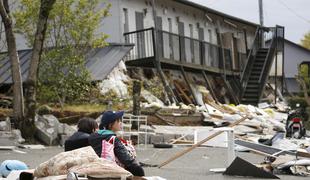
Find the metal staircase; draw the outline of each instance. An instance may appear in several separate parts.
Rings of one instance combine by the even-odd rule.
[[[241,79],[241,91],[240,95],[241,103],[248,104],[257,105],[260,101],[262,97],[265,86],[268,80],[269,75],[276,53],[282,49],[278,48],[283,46],[280,44],[283,43],[284,35],[284,28],[279,26],[273,28],[260,28],[262,27],[257,28],[254,41],[251,49],[248,55],[248,60],[245,68],[242,74]],[[267,47],[262,42],[262,37],[263,35],[269,42]]]
[[[243,97],[241,102],[245,104],[257,104],[259,100],[259,87],[260,85],[259,80],[261,72],[263,68],[266,57],[267,57],[268,49],[264,48],[260,48],[257,52],[253,65],[252,69],[250,72],[250,73],[247,85],[245,88],[245,93],[244,91]]]

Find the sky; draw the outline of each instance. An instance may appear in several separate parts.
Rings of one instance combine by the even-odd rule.
[[[273,26],[277,25],[285,26],[285,33],[286,39],[294,42],[299,44],[305,33],[310,32],[310,0],[263,0],[264,20],[264,26]],[[259,23],[259,15],[258,0],[189,0],[222,12],[246,20],[257,23]]]

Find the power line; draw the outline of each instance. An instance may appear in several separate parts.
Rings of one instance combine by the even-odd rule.
[[[214,5],[220,1],[222,0],[215,0],[209,4],[209,6],[212,5]]]
[[[295,11],[284,3],[282,0],[276,0],[280,3],[292,13],[297,17],[301,19],[310,24],[310,21],[306,18],[302,16]]]

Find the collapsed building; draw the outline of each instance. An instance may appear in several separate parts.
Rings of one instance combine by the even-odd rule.
[[[272,65],[284,60],[284,56],[280,59],[275,55],[283,53],[284,27],[263,27],[257,24],[222,13],[209,8],[189,1],[177,0],[166,1],[158,0],[153,5],[151,0],[110,0],[105,3],[111,3],[110,16],[105,18],[98,31],[102,31],[109,35],[108,41],[109,45],[105,48],[92,50],[87,57],[86,64],[93,81],[99,81],[104,79],[120,61],[124,60],[129,73],[134,79],[141,78],[141,75],[151,79],[156,75],[160,81],[165,97],[164,102],[204,105],[197,92],[197,84],[206,87],[217,102],[237,104],[243,103],[248,104],[258,104],[264,96],[263,91],[266,86]],[[0,78],[2,87],[7,87],[12,83],[10,70],[10,63],[7,56],[1,59]],[[27,76],[31,50],[19,50],[23,81]],[[22,40],[18,38],[18,49],[26,48]],[[266,46],[264,41],[269,40]],[[138,69],[139,74],[134,73]],[[283,90],[283,82],[281,86]]]
[[[144,75],[150,77],[150,69],[157,74],[163,85],[170,102],[182,102],[186,104],[202,104],[196,93],[196,85],[201,85],[206,87],[214,98],[220,102],[237,104],[241,103],[256,104],[261,101],[264,89],[267,83],[270,70],[274,62],[279,62],[284,59],[275,58],[277,54],[283,53],[284,28],[280,26],[269,28],[225,14],[189,1],[158,1],[154,4],[150,1],[136,0],[111,1],[112,5],[111,17],[107,18],[107,23],[113,21],[116,27],[104,27],[105,33],[112,34],[110,40],[118,40],[124,43],[134,44],[133,48],[126,56],[124,60],[129,71],[136,68],[142,69]],[[270,40],[267,47],[263,41]],[[122,16],[112,16],[118,13]]]

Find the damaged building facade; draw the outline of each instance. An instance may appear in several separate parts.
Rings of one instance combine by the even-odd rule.
[[[280,26],[269,28],[225,14],[189,1],[174,0],[168,1],[156,0],[154,5],[151,0],[112,0],[111,16],[105,20],[105,24],[114,23],[110,26],[103,26],[101,30],[110,35],[109,41],[130,44],[134,44],[133,48],[124,59],[128,69],[139,68],[145,73],[152,69],[159,77],[165,88],[166,93],[172,102],[183,102],[187,104],[203,104],[197,92],[197,85],[205,86],[210,92],[213,98],[223,103],[243,103],[256,104],[262,99],[263,93],[273,61],[276,52],[281,52],[281,46],[284,35],[284,28]],[[270,40],[270,44],[265,47],[263,39]]]
[[[279,26],[269,28],[222,13],[190,1],[178,0],[155,0],[109,0],[99,5],[105,7],[107,2],[111,4],[110,12],[111,16],[104,18],[102,24],[98,30],[98,35],[101,31],[109,35],[107,41],[109,45],[101,49],[92,50],[86,64],[94,81],[103,80],[123,59],[130,73],[138,69],[141,74],[135,77],[139,78],[144,75],[150,78],[157,76],[160,81],[168,101],[177,103],[182,102],[186,104],[204,105],[203,99],[198,86],[204,86],[209,92],[215,101],[228,104],[230,103],[237,104],[241,103],[256,104],[262,100],[263,93],[274,59],[274,54],[283,52],[282,48],[284,33],[284,28]],[[0,84],[11,84],[10,63],[7,56],[1,61],[3,65],[0,69]],[[23,79],[27,77],[31,50],[19,50]],[[17,36],[18,49],[26,49],[23,39]],[[268,46],[264,45],[264,40],[269,40]]]

